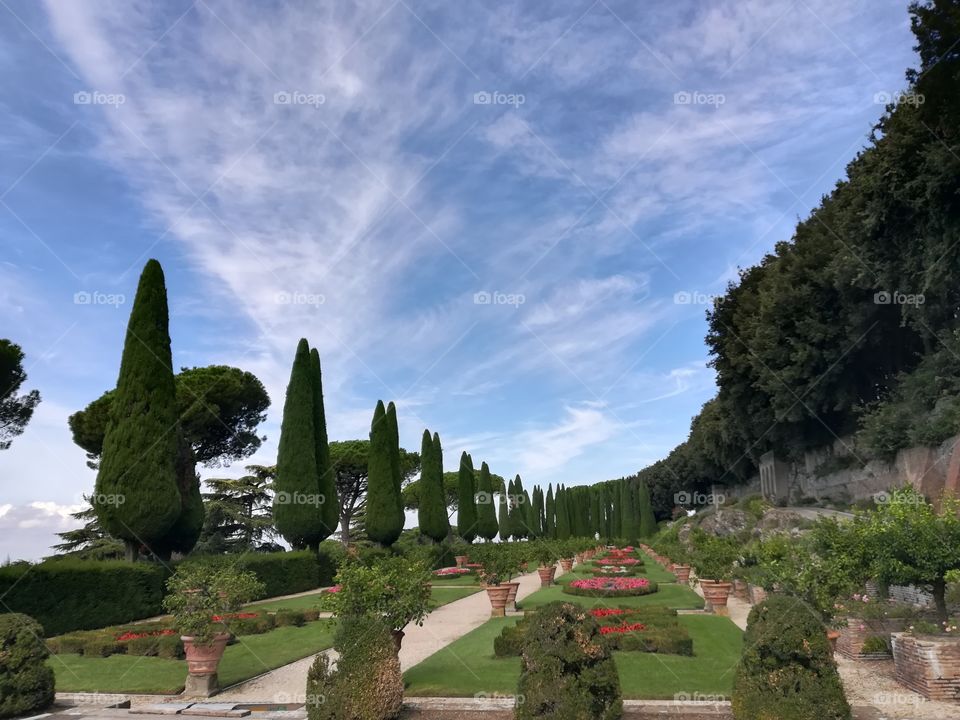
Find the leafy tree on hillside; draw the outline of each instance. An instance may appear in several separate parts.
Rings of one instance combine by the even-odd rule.
[[[23,395],[16,395],[27,376],[22,366],[24,355],[21,348],[7,339],[0,339],[0,450],[8,449],[14,437],[21,435],[40,401],[39,391],[33,390]]]

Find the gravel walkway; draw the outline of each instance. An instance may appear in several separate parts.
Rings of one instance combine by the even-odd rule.
[[[405,671],[485,622],[490,618],[490,604],[485,592],[482,591],[440,607],[428,614],[422,626],[407,625],[400,653],[401,668]],[[216,696],[214,700],[226,702],[299,703],[304,702],[306,676],[315,656],[311,656],[269,672],[240,684]],[[540,582],[537,572],[519,576],[520,587],[517,598],[521,599],[540,589]]]

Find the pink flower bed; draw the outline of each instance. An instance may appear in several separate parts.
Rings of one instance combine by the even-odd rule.
[[[570,586],[578,589],[589,590],[615,591],[646,590],[649,586],[649,581],[645,578],[611,578],[595,577],[595,578],[576,580],[570,583]]]
[[[440,577],[449,576],[459,576],[471,573],[471,568],[465,568],[449,567],[447,568],[442,568],[434,571],[433,574]]]
[[[635,565],[639,563],[638,559],[618,556],[609,556],[596,561],[597,564],[608,565]]]
[[[336,593],[340,592],[342,588],[341,587],[340,585],[336,585],[329,588],[328,588],[327,592],[330,593]]]

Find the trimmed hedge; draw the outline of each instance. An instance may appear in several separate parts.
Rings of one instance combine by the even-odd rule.
[[[122,561],[89,561],[62,559],[48,561],[33,565],[19,564],[0,568],[0,594],[9,610],[29,615],[37,620],[50,635],[129,622],[163,613],[162,602],[166,580],[171,573],[164,566],[145,563],[130,563]]]
[[[41,639],[44,631],[41,625],[31,618],[22,614],[10,613],[0,615],[0,719],[39,711],[50,705],[54,701],[55,683],[53,670],[44,662],[49,654]]]
[[[32,565],[25,563],[0,567],[0,594],[6,607],[12,611],[26,614],[36,619],[50,636],[122,624],[163,614],[162,600],[171,570],[165,565],[142,562],[55,559]],[[322,547],[319,556],[307,551],[195,557],[183,561],[190,563],[233,564],[239,569],[252,571],[265,586],[267,597],[293,594],[332,584],[337,567],[335,554]]]

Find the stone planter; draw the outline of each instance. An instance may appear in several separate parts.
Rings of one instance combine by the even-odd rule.
[[[683,585],[688,585],[691,572],[691,566],[679,564],[674,566],[674,573],[677,583]]]
[[[758,604],[762,602],[767,598],[767,594],[766,590],[759,586],[748,584],[748,592],[749,602],[752,604]]]
[[[906,621],[902,619],[890,618],[882,620],[865,620],[851,617],[846,619],[846,625],[840,628],[840,636],[837,643],[837,651],[845,657],[855,660],[874,660],[882,658],[889,659],[889,655],[877,653],[863,653],[863,645],[870,636],[879,636],[888,637],[894,632],[901,632],[905,629]]]
[[[549,587],[553,582],[556,571],[556,564],[545,567],[541,565],[537,570],[541,583],[541,587]]]
[[[700,582],[705,600],[709,605],[712,612],[717,615],[725,616],[730,615],[726,603],[732,588],[732,584],[728,582],[705,580],[701,580]]]
[[[574,560],[573,558],[563,558],[559,561],[563,572],[569,572],[573,569]]]
[[[744,580],[736,579],[733,582],[733,594],[736,599],[745,602],[749,602],[748,585]]]
[[[461,568],[469,561],[469,556],[462,555],[460,556],[455,556],[456,566],[457,568]]]
[[[509,582],[505,583],[509,588],[509,592],[507,597],[506,610],[516,612],[516,604],[515,604],[520,584],[519,582]]]
[[[229,632],[216,635],[210,644],[194,644],[193,636],[182,636],[188,670],[188,675],[183,695],[194,696],[208,697],[216,693],[219,688],[217,669],[230,636]]]
[[[960,701],[960,638],[955,638],[936,636],[916,636],[906,633],[893,633],[891,636],[896,678],[901,684],[931,700],[956,702]]]
[[[507,601],[510,591],[509,585],[503,584],[498,585],[486,586],[486,591],[491,604],[491,617],[504,617]]]

